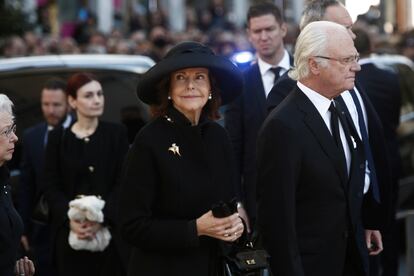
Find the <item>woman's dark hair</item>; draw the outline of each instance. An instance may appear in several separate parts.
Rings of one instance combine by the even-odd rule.
[[[170,85],[170,77],[166,77],[161,81],[157,87],[157,94],[158,104],[150,105],[151,114],[155,117],[163,116],[166,115],[168,108],[171,104],[171,100],[168,100],[168,96]],[[221,92],[213,75],[210,72],[209,76],[211,89],[212,99],[207,102],[203,109],[202,113],[212,120],[216,120],[220,118],[219,108],[221,104]]]
[[[75,100],[77,97],[77,91],[83,86],[90,82],[94,81],[98,81],[98,80],[94,74],[82,72],[81,73],[77,73],[70,76],[67,82],[66,93],[67,95],[73,97]]]

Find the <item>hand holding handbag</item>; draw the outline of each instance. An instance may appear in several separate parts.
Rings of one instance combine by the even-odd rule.
[[[267,251],[257,245],[257,232],[250,234],[244,231],[242,236],[235,243],[223,243],[221,244],[224,275],[229,276],[248,276],[271,275],[270,266],[268,260],[270,256]],[[237,211],[237,202],[233,200],[229,203],[220,202],[220,203],[213,205],[212,210],[214,217],[225,217],[230,215]],[[244,229],[247,229],[246,223],[242,217],[241,219],[244,225]]]
[[[260,247],[256,245],[256,240],[252,236],[245,233],[237,242],[232,244],[230,251],[224,254],[223,258],[225,274],[227,276],[234,276],[239,275],[248,276],[265,275],[270,275],[270,268],[268,260],[270,256],[267,251]]]

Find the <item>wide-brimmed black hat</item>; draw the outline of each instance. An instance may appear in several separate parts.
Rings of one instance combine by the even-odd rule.
[[[144,73],[138,83],[137,90],[138,97],[144,102],[148,104],[159,104],[159,100],[157,97],[157,86],[161,80],[168,76],[173,72],[177,70],[186,68],[203,67],[209,69],[210,74],[213,75],[221,92],[221,105],[227,104],[237,97],[242,91],[243,85],[243,81],[241,73],[237,66],[225,57],[220,57],[214,54],[212,50],[203,44],[195,42],[182,42],[171,49],[164,58]]]

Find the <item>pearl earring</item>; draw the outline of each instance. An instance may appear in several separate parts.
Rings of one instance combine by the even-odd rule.
[[[212,94],[210,93],[208,97],[209,100],[213,99],[212,98]]]
[[[171,100],[171,96],[166,97],[169,99],[167,100]]]

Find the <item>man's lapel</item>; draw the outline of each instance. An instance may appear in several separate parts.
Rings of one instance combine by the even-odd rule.
[[[263,115],[261,116],[266,117],[267,113],[266,106],[266,97],[263,83],[259,67],[257,63],[253,65],[252,66],[250,72],[248,72],[248,76],[246,76],[250,79],[246,82],[253,84],[247,89],[251,90],[246,93],[250,93],[257,102],[259,107],[259,112]]]
[[[347,168],[344,162],[344,158],[340,158],[340,152],[335,144],[335,143],[330,132],[322,118],[316,108],[312,103],[306,96],[306,95],[297,88],[294,92],[298,106],[305,114],[304,121],[319,143],[320,146],[332,162],[342,182],[345,189],[348,181]]]

